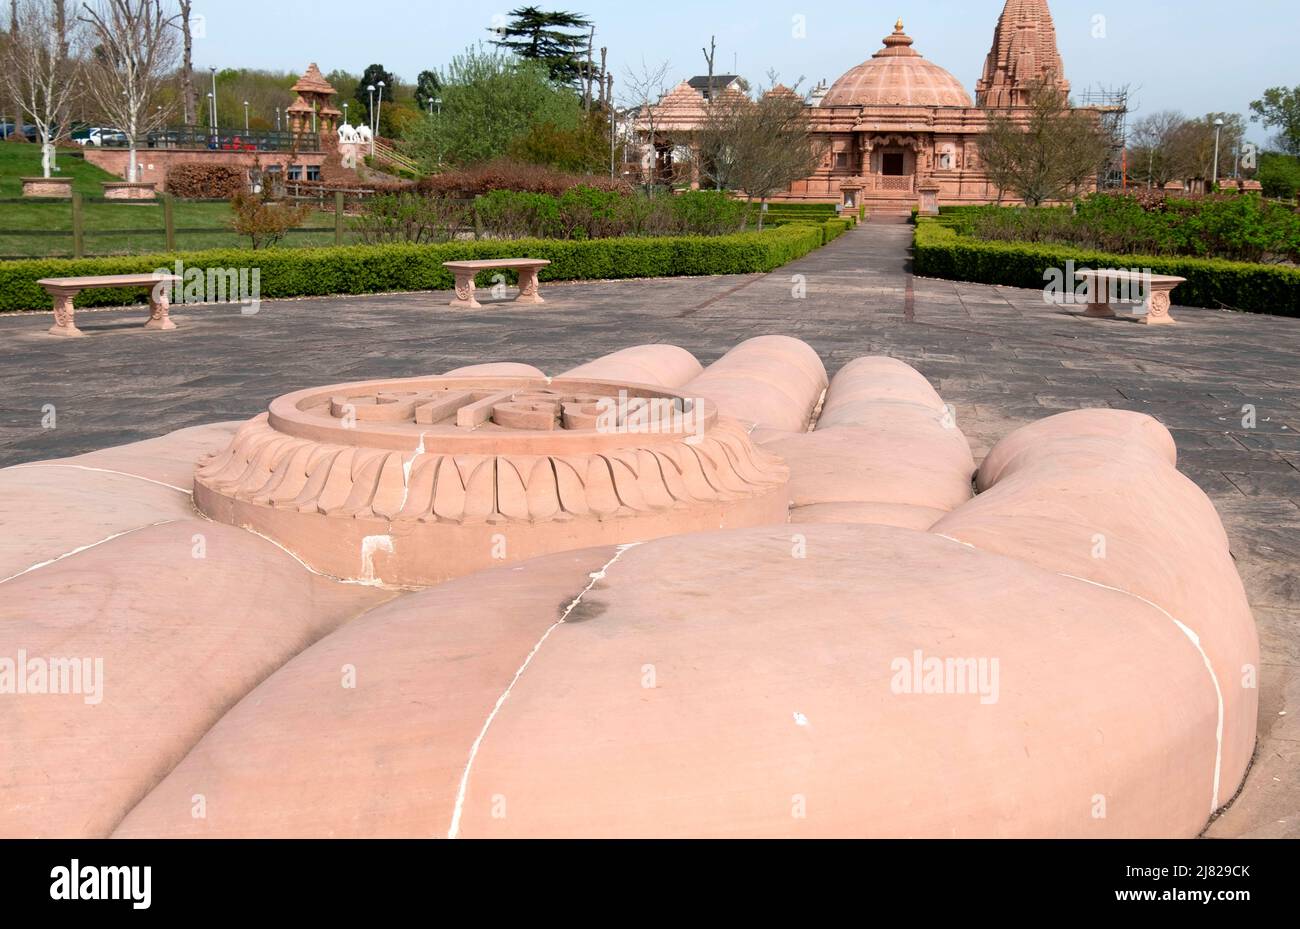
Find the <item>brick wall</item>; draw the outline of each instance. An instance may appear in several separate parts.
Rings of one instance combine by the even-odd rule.
[[[325,152],[299,153],[295,155],[285,152],[249,152],[215,151],[203,149],[143,149],[137,151],[137,162],[140,168],[140,180],[155,183],[160,191],[165,188],[166,173],[170,165],[178,163],[196,163],[241,165],[251,169],[259,163],[263,169],[276,164],[286,168],[290,161],[303,167],[324,165],[327,157]],[[87,161],[124,179],[127,173],[129,153],[126,149],[102,148],[86,146],[84,150]]]

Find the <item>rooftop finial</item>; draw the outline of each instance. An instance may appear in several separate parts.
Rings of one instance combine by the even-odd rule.
[[[895,27],[895,32],[901,34],[904,30],[904,24],[901,16],[897,21]]]

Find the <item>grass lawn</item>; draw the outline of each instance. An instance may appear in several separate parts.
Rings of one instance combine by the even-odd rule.
[[[35,200],[11,202],[21,197],[21,177],[41,175],[39,146],[19,143],[0,143],[0,202],[0,219],[0,259],[72,256],[72,209],[69,201]],[[166,251],[163,212],[160,202],[88,202],[84,203],[85,249],[87,255],[135,254]],[[231,207],[223,202],[177,201],[173,207],[177,249],[183,251],[222,247],[249,247],[247,239],[230,230]],[[56,161],[60,176],[73,176],[73,189],[87,198],[102,198],[101,182],[121,179],[61,150]],[[329,246],[334,244],[334,217],[332,211],[315,213],[305,223],[311,231],[292,231],[279,247]],[[353,239],[345,232],[345,242]]]

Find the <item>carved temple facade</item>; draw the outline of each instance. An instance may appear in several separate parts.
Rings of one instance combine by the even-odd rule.
[[[836,202],[849,209],[863,204],[883,212],[905,212],[918,205],[928,212],[939,205],[996,203],[999,193],[982,170],[978,143],[991,109],[1013,112],[1026,104],[1029,90],[1037,81],[1050,80],[1069,93],[1047,0],[1006,0],[974,99],[955,76],[921,56],[900,20],[879,51],[829,85],[815,88],[808,101],[809,126],[824,148],[823,162],[812,175],[796,183],[779,199]],[[705,120],[707,91],[700,78],[682,82],[648,111],[638,115],[633,126],[642,151],[641,171],[660,180],[669,180],[675,167],[691,163],[691,132]],[[733,91],[732,77],[715,78],[714,92]]]

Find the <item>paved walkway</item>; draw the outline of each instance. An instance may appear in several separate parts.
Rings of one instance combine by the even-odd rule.
[[[1170,427],[1180,447],[1180,467],[1212,496],[1224,520],[1259,623],[1264,655],[1259,755],[1243,795],[1211,829],[1211,835],[1300,836],[1300,371],[1300,320],[1174,307],[1182,326],[1157,329],[1122,321],[1089,320],[1045,303],[1037,291],[911,278],[908,267],[909,225],[867,225],[800,261],[767,275],[543,286],[546,306],[526,309],[500,303],[469,314],[448,309],[446,293],[269,301],[255,317],[242,317],[236,308],[180,308],[174,315],[181,328],[169,335],[138,332],[143,311],[78,312],[78,325],[92,337],[76,341],[47,338],[50,315],[0,316],[0,466],[65,455],[156,436],[188,425],[254,416],[275,396],[296,388],[352,379],[413,376],[486,360],[527,360],[552,373],[611,350],[643,342],[673,342],[708,363],[745,337],[772,332],[798,336],[818,350],[831,372],[861,354],[890,354],[925,373],[952,405],[978,456],[1015,427],[1065,409],[1103,406],[1149,412]],[[57,409],[57,429],[40,428],[45,403]],[[1248,407],[1254,410],[1255,428],[1241,425]]]

